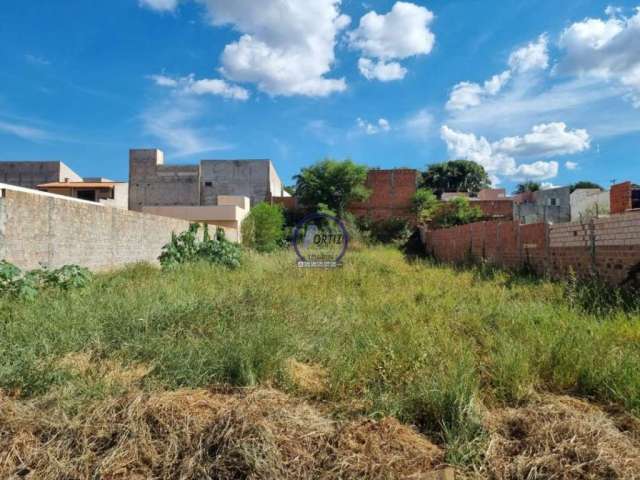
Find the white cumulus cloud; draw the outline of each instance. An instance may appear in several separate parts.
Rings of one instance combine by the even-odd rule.
[[[139,5],[143,7],[149,8],[153,10],[162,12],[165,11],[171,11],[175,10],[178,4],[178,0],[139,0]]]
[[[531,42],[525,46],[515,50],[511,53],[508,63],[510,68],[500,74],[496,74],[482,84],[467,81],[461,82],[454,86],[451,92],[445,108],[450,112],[461,111],[481,105],[484,101],[499,94],[507,84],[514,76],[537,70],[544,70],[549,66],[548,45],[548,35],[542,34],[535,42]]]
[[[358,62],[359,70],[363,76],[369,80],[377,79],[378,80],[384,82],[403,79],[408,71],[399,62],[386,62],[382,60],[376,61],[366,58],[360,58]]]
[[[640,7],[638,7],[634,16],[628,18],[620,16],[618,10],[607,9],[608,19],[589,18],[573,24],[562,32],[559,44],[566,54],[558,66],[558,72],[594,77],[616,82],[628,88],[628,95],[635,107],[640,108]]]
[[[485,137],[454,130],[445,125],[441,129],[441,137],[446,143],[449,154],[455,158],[472,160],[482,165],[493,178],[506,177],[515,180],[529,179],[534,180],[544,180],[556,177],[559,170],[559,165],[557,161],[544,161],[540,160],[530,163],[518,163],[517,159],[534,156],[545,157],[570,154],[579,152],[589,148],[589,135],[583,130],[567,130],[566,125],[562,123],[535,125],[531,132],[522,136],[508,137],[490,143]]]
[[[221,58],[221,71],[228,80],[255,83],[260,90],[271,95],[285,95],[326,96],[346,89],[346,81],[341,78],[327,78],[335,60],[334,50],[338,33],[349,25],[349,17],[340,13],[340,0],[315,0],[311,2],[303,0],[263,0],[259,2],[252,0],[197,0],[207,7],[210,22],[215,26],[230,25],[242,34],[238,40],[225,46]]]
[[[590,137],[585,129],[568,130],[566,124],[562,122],[554,122],[556,123],[543,124],[534,126],[531,132],[521,136],[506,137],[497,142],[492,145],[495,152],[502,153],[514,156],[551,156],[573,154],[587,150],[590,146]]]
[[[495,75],[490,79],[485,81],[483,85],[471,82],[462,82],[454,86],[449,99],[446,105],[446,109],[450,111],[463,110],[481,104],[484,99],[488,97],[497,95],[508,81],[511,77],[511,72],[507,70],[501,74]]]
[[[348,34],[349,43],[352,48],[361,51],[363,55],[359,63],[360,70],[366,78],[385,81],[402,79],[406,74],[406,69],[397,62],[390,62],[404,59],[418,55],[426,55],[431,52],[435,43],[435,36],[429,27],[434,18],[433,13],[426,8],[412,3],[399,1],[395,3],[390,12],[386,14],[379,14],[374,11],[369,12],[360,19],[359,26]],[[365,69],[361,64],[365,61]]]
[[[387,119],[383,118],[378,119],[377,123],[373,124],[366,121],[361,118],[357,118],[357,125],[360,130],[368,135],[373,135],[390,131],[391,127]]]
[[[548,38],[546,34],[541,34],[536,42],[531,42],[525,46],[514,51],[509,58],[509,65],[513,72],[522,73],[534,70],[542,70],[547,69],[549,64],[548,43]]]
[[[244,101],[249,98],[249,92],[245,89],[236,85],[233,85],[221,79],[203,79],[197,80],[193,74],[184,77],[174,78],[163,75],[152,75],[150,78],[159,86],[172,88],[178,93],[200,95],[213,95],[220,96],[224,98]]]

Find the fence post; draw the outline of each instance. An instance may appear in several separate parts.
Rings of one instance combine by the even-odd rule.
[[[591,270],[591,274],[595,274],[597,270],[596,257],[596,241],[595,222],[592,217],[589,223],[589,236],[590,250]]]
[[[544,270],[544,274],[547,275],[550,273],[550,233],[551,227],[550,229],[550,224],[545,221],[544,226],[544,257],[543,266]]]

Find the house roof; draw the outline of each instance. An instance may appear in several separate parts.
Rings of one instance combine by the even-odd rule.
[[[117,182],[51,182],[38,185],[37,188],[114,188]]]

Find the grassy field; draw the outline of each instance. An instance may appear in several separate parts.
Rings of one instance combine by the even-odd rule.
[[[390,416],[412,425],[445,450],[447,463],[473,468],[482,464],[487,445],[487,430],[481,417],[484,410],[526,406],[541,393],[572,395],[600,405],[613,405],[633,416],[640,416],[640,316],[619,312],[597,318],[569,305],[562,285],[495,272],[461,271],[424,262],[407,262],[397,250],[380,247],[349,253],[343,269],[323,271],[296,268],[291,252],[260,256],[249,254],[241,268],[231,271],[206,265],[191,265],[168,273],[144,265],[97,277],[87,289],[42,294],[33,302],[0,301],[0,388],[8,398],[45,402],[48,408],[59,408],[72,417],[90,404],[141,390],[151,392],[219,385],[268,387],[329,406],[335,419],[360,414],[376,419]]]

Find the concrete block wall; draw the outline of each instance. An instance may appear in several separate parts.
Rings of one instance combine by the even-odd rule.
[[[277,197],[282,194],[282,185],[270,160],[203,160],[200,165],[201,171],[201,190],[200,205],[216,205],[219,196],[249,196],[252,206],[267,200],[272,194],[272,186],[277,189]]]
[[[0,162],[0,183],[4,183],[27,188],[36,188],[39,184],[64,181],[68,178],[71,181],[82,181],[82,178],[74,172],[66,165],[59,161],[18,161],[10,162]]]
[[[0,184],[0,257],[24,269],[33,269],[43,265],[56,268],[66,264],[78,264],[94,270],[106,270],[137,262],[157,262],[162,246],[169,241],[172,232],[180,233],[188,228],[190,222],[181,220],[102,206],[91,202]]]
[[[517,222],[482,222],[441,230],[423,230],[421,234],[427,251],[441,261],[459,263],[471,257],[480,258],[500,266],[513,269],[528,265],[540,274],[547,273],[555,277],[566,277],[571,271],[580,276],[585,276],[595,271],[612,284],[619,284],[627,280],[632,270],[640,264],[640,211],[627,214],[592,220],[588,223],[571,223],[554,225],[538,224],[521,225]]]
[[[364,202],[355,202],[347,209],[355,215],[362,217],[369,217],[375,220],[394,218],[405,218],[415,222],[415,215],[412,211],[412,200],[417,188],[418,171],[413,169],[395,169],[391,170],[369,170],[367,177],[366,185],[372,192],[368,200]]]
[[[143,206],[200,206],[200,165],[164,165],[164,156],[161,151],[153,149],[130,150],[129,175],[129,210],[142,211]]]

